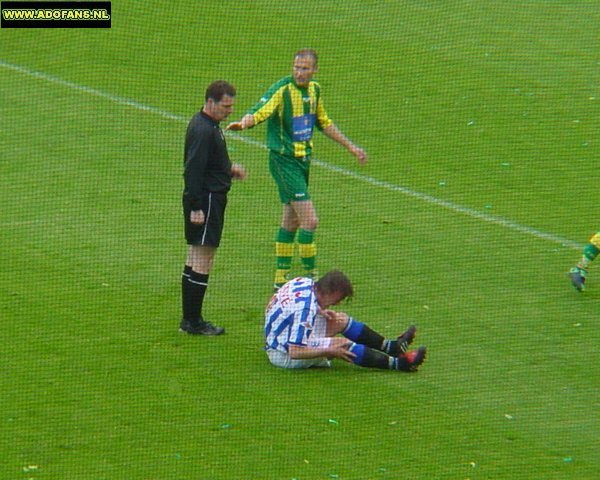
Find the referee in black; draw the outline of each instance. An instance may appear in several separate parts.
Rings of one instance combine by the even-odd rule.
[[[204,319],[202,313],[203,302],[215,253],[219,245],[223,228],[227,197],[233,179],[243,180],[246,176],[246,171],[241,165],[231,164],[224,136],[219,124],[233,112],[236,90],[232,85],[220,79],[209,85],[205,94],[205,103],[201,111],[195,114],[189,123],[185,139],[183,208],[185,227],[185,236],[188,246],[187,258],[182,277],[182,302],[183,316],[180,326],[180,331],[195,335],[221,335],[225,329],[216,326]]]

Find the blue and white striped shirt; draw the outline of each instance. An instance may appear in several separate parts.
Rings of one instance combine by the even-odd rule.
[[[313,332],[317,318],[319,317],[317,300],[313,289],[314,281],[308,278],[298,277],[285,284],[272,298],[265,312],[265,329],[266,349],[273,349],[288,353],[288,345],[307,346],[307,342]]]

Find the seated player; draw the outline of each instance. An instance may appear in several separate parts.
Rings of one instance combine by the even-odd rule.
[[[272,297],[265,314],[265,327],[266,350],[270,361],[273,365],[283,368],[329,367],[331,359],[338,358],[362,367],[409,372],[416,371],[425,358],[427,348],[423,347],[411,351],[407,351],[415,336],[416,327],[411,326],[395,340],[387,339],[347,314],[327,309],[353,295],[353,288],[349,279],[341,271],[330,271],[317,281],[307,278],[298,277],[288,282]]]

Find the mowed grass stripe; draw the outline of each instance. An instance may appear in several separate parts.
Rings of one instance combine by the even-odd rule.
[[[451,211],[476,219],[570,248],[576,250],[583,248],[583,244],[527,226],[512,221],[498,216],[491,215],[402,186],[378,179],[336,166],[322,160],[314,158],[313,163],[320,167],[357,180],[375,187],[393,191]],[[42,80],[108,100],[114,103],[151,113],[170,120],[185,123],[188,119],[156,107],[143,104],[134,100],[112,94],[87,86],[74,83],[42,72],[31,70],[25,67],[5,62],[0,60],[0,67],[24,75]],[[255,140],[236,134],[230,134],[229,137],[247,144],[266,149],[266,145]]]

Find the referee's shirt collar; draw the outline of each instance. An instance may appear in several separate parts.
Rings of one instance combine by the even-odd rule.
[[[217,121],[203,110],[200,111],[202,112],[200,112],[203,117],[207,119],[215,126],[219,126],[220,122]]]

